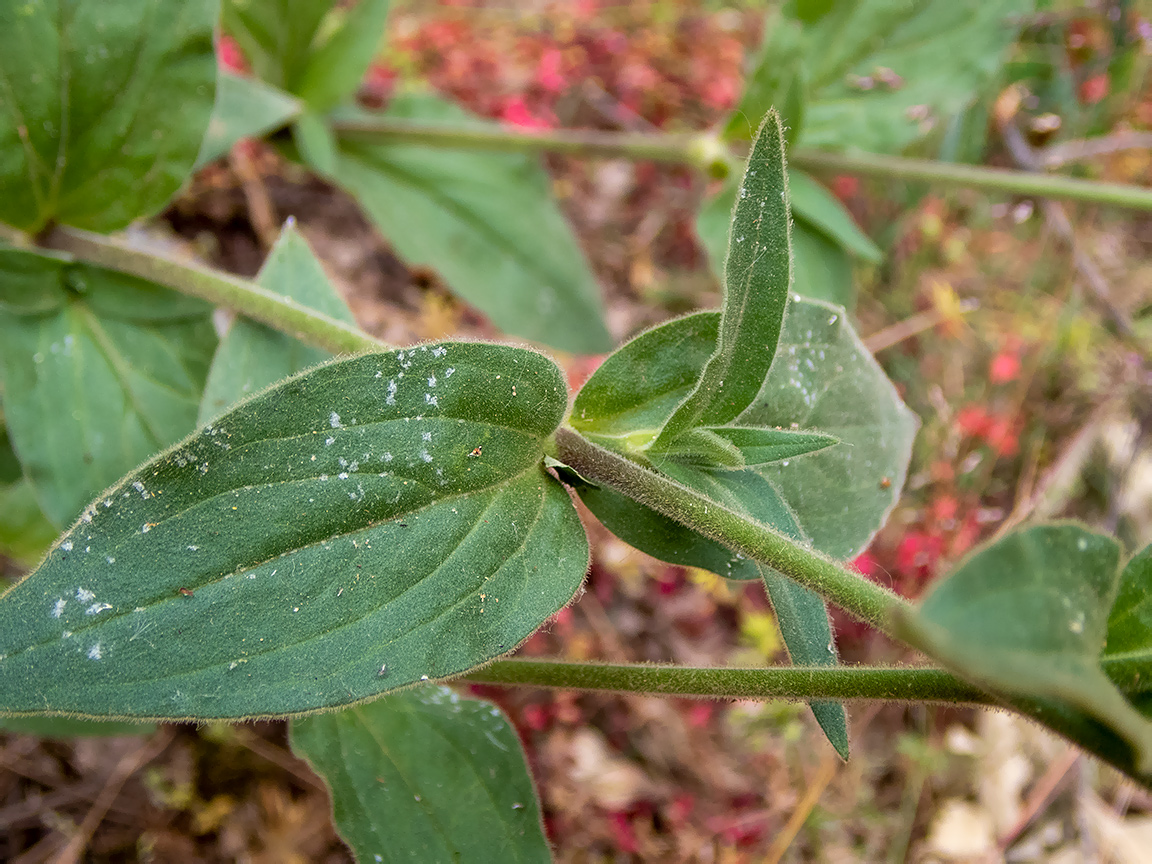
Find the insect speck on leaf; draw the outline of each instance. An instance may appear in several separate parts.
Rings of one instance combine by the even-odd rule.
[[[194,597],[194,592],[190,589],[183,587],[178,589],[180,595],[187,597]]]
[[[888,489],[891,487],[892,483],[891,479],[886,476],[880,480],[879,485],[881,489]]]
[[[482,454],[482,446],[477,445],[468,455],[468,457],[473,458],[479,458]]]
[[[387,668],[386,664],[382,664],[380,668],[378,673],[378,677],[383,677],[387,675]]]

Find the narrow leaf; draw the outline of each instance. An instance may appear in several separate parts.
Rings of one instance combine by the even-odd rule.
[[[218,77],[215,106],[193,169],[197,169],[228,153],[234,144],[245,137],[258,137],[282,127],[298,116],[302,108],[299,101],[286,93],[251,77],[235,75],[221,71]]]
[[[708,431],[729,442],[739,450],[746,466],[751,467],[763,465],[789,458],[794,458],[825,449],[839,443],[834,436],[817,433],[793,431],[769,427],[726,426],[722,427],[706,427]]]
[[[45,0],[0,3],[0,196],[0,221],[36,233],[53,220],[100,232],[114,231],[159,210],[186,179],[196,158],[212,109],[217,68],[211,38],[217,10],[216,0],[106,0],[84,3]]]
[[[306,111],[297,118],[292,127],[293,142],[304,163],[323,177],[332,177],[336,170],[338,158],[336,138],[326,119],[310,111]]]
[[[195,426],[197,407],[216,341],[209,305],[136,278],[86,265],[21,250],[0,250],[0,385],[3,389],[5,416],[13,446],[46,516],[59,528],[70,523],[94,495],[149,456],[187,434]],[[17,274],[17,301],[25,295],[18,283],[36,280],[49,313],[8,301],[10,273]]]
[[[743,455],[737,446],[711,429],[704,427],[697,427],[682,434],[670,445],[670,449],[659,456],[676,461],[684,461],[690,464],[694,463],[704,467],[741,469],[745,467],[745,461]],[[654,464],[660,465],[666,459],[654,457]]]
[[[359,0],[346,14],[341,24],[321,45],[312,51],[296,91],[313,111],[325,111],[352,97],[378,51],[390,5],[389,0]]]
[[[551,195],[549,179],[537,161],[514,154],[439,150],[413,145],[372,145],[343,141],[335,180],[357,199],[385,237],[408,263],[436,268],[454,292],[488,316],[503,331],[573,352],[596,353],[611,349],[611,340],[603,323],[599,290],[574,236]],[[429,96],[410,95],[393,99],[386,117],[473,126],[478,121],[455,106]]]
[[[793,214],[826,235],[840,246],[865,261],[878,264],[882,257],[881,251],[857,225],[848,211],[825,187],[803,172],[792,168],[789,172],[789,187]]]
[[[903,638],[973,682],[1010,697],[1049,699],[1084,712],[1110,728],[1133,748],[1136,769],[1143,774],[1152,771],[1152,722],[1134,709],[1099,666],[1110,610],[1119,585],[1119,547],[1114,539],[1073,525],[1052,525],[1032,528],[1010,535],[974,553],[925,597],[916,613],[901,614],[896,623]]]
[[[339,712],[292,720],[291,748],[306,759],[330,787],[336,827],[360,862],[453,861],[547,862],[552,858],[543,832],[538,802],[517,735],[501,711],[490,703],[461,697],[446,687],[422,687]]]
[[[850,259],[843,249],[794,212],[791,236],[793,251],[793,293],[808,298],[826,301],[849,307],[853,304],[852,264]],[[707,253],[711,269],[719,280],[723,280],[723,267],[727,250],[731,214],[736,198],[737,185],[734,179],[722,186],[718,193],[705,202],[697,218],[697,233]]]
[[[296,93],[300,78],[307,65],[318,34],[334,0],[222,0],[222,25],[225,32],[235,38],[259,78],[285,91]]]
[[[780,120],[776,112],[769,112],[762,124],[753,147],[733,212],[725,271],[725,298],[716,350],[702,372],[695,389],[669,418],[652,446],[654,450],[666,449],[679,434],[695,426],[726,424],[740,415],[757,396],[775,354],[791,281],[791,267],[789,203]]]
[[[329,358],[328,353],[303,344],[296,339],[259,323],[239,317],[221,341],[214,357],[199,410],[199,422],[203,424],[245,397],[256,393],[270,385]],[[330,282],[304,239],[289,220],[264,264],[256,280],[260,286],[277,292],[334,319],[355,325],[352,313]]]
[[[510,651],[574,596],[587,565],[587,542],[564,488],[542,470],[542,446],[565,412],[563,376],[553,362],[531,351],[494,345],[446,343],[331,362],[256,396],[121,480],[85,509],[79,522],[60,538],[39,568],[0,599],[0,712],[78,714],[95,717],[209,719],[292,713],[350,704],[421,681],[453,676]]]
[[[745,80],[745,85],[740,101],[726,123],[723,135],[728,140],[752,140],[756,131],[756,121],[774,107],[780,113],[787,144],[791,146],[802,129],[808,94],[808,77],[804,62],[803,29],[798,23],[776,13],[765,25],[763,40]]]

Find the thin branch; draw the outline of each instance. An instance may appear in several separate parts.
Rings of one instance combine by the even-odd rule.
[[[1152,149],[1152,132],[1144,132],[1129,130],[1122,130],[1105,136],[1069,141],[1047,147],[1038,153],[1039,164],[1046,169],[1057,168],[1073,163],[1129,150],[1143,150]]]
[[[69,253],[77,259],[148,280],[188,295],[197,297],[230,309],[317,347],[339,354],[386,350],[390,347],[355,327],[308,308],[283,295],[265,289],[253,282],[197,264],[179,262],[137,249],[117,239],[77,229],[57,226],[40,240],[44,246]]]

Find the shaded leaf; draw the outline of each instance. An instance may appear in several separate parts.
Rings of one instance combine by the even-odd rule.
[[[31,485],[25,480],[21,479],[11,483],[0,486],[0,554],[24,567],[31,567],[37,563],[55,538],[58,532],[42,513]]]
[[[221,71],[217,83],[215,106],[194,168],[199,168],[226,154],[236,142],[246,137],[258,137],[282,127],[296,117],[302,109],[300,102],[288,94],[254,78],[235,75]]]
[[[11,733],[37,736],[41,738],[62,739],[89,737],[142,736],[152,734],[156,729],[155,724],[112,721],[96,721],[64,717],[0,717],[0,730]]]
[[[221,341],[213,359],[199,410],[199,423],[205,423],[241,399],[285,378],[330,358],[330,354],[257,322],[241,317],[236,320]],[[332,285],[304,239],[289,220],[255,280],[259,285],[296,301],[305,307],[355,326],[351,311]]]
[[[216,74],[212,37],[217,8],[216,0],[106,0],[84,3],[45,0],[0,5],[0,221],[36,233],[53,220],[101,232],[114,231],[161,208],[186,179],[195,160],[212,111]]]
[[[575,239],[551,195],[549,178],[536,161],[514,154],[442,150],[412,145],[382,145],[342,141],[335,179],[356,198],[397,252],[410,264],[437,268],[453,291],[486,314],[503,331],[573,352],[596,353],[610,349],[611,341],[604,326],[598,288]],[[385,117],[462,125],[478,125],[478,121],[455,106],[430,96],[409,95],[394,99]]]
[[[1111,605],[1119,587],[1119,546],[1115,540],[1072,524],[1033,527],[1007,536],[977,551],[929,591],[916,612],[901,613],[895,621],[900,636],[974,683],[1007,696],[1051,700],[1087,714],[1107,726],[1132,747],[1137,771],[1152,772],[1152,722],[1138,713],[1103,672],[1100,663]]]
[[[822,185],[803,172],[794,169],[789,171],[789,183],[792,211],[794,215],[861,259],[873,263],[879,262],[882,257],[881,251],[857,225],[842,203]]]
[[[791,146],[802,129],[806,107],[808,84],[803,55],[804,48],[803,29],[798,22],[776,14],[766,27],[760,48],[745,79],[744,89],[740,101],[725,125],[723,137],[729,140],[753,140],[759,121],[770,109],[775,108],[780,114],[785,133],[786,143]]]
[[[1124,687],[1130,698],[1146,716],[1152,717],[1152,546],[1148,546],[1131,559],[1123,571],[1116,600],[1110,612],[1103,656],[1106,661],[1114,661],[1126,667]]]
[[[325,780],[331,790],[335,825],[360,862],[461,861],[547,862],[552,859],[543,831],[537,799],[517,735],[505,716],[491,703],[461,697],[446,687],[421,687],[341,711],[291,721],[291,745]]]
[[[563,376],[552,361],[527,350],[492,345],[447,343],[335,361],[256,396],[124,478],[84,510],[80,520],[56,543],[41,566],[0,600],[0,710],[15,713],[76,713],[97,717],[212,719],[291,713],[349,704],[426,679],[454,676],[515,648],[578,590],[587,562],[587,542],[568,495],[542,468],[542,444],[565,413]]]
[[[1024,18],[1033,9],[1033,0],[1000,0],[991,3],[978,0],[865,0],[853,3],[839,3],[815,23],[804,28],[802,54],[809,79],[809,98],[798,146],[831,149],[857,149],[874,152],[898,152],[961,110],[999,70]]]
[[[697,426],[725,424],[738,417],[757,395],[774,358],[791,282],[790,214],[782,129],[778,115],[773,111],[766,116],[755,139],[733,210],[724,275],[724,302],[715,352],[704,367],[693,390],[668,418],[652,445],[652,450],[669,450],[678,435]]]
[[[222,0],[221,19],[223,30],[235,39],[258,77],[270,84],[290,93],[296,93],[302,75],[308,64],[321,25],[333,5],[334,0]]]
[[[71,522],[94,495],[146,458],[187,434],[195,426],[197,407],[216,341],[209,305],[130,276],[33,252],[0,249],[0,372],[6,420],[13,446],[46,516],[59,528]],[[37,284],[43,300],[32,308],[7,302],[13,283],[18,301],[25,293],[18,283]],[[9,273],[19,276],[11,284]]]
[[[339,26],[310,54],[295,92],[315,111],[325,111],[354,95],[365,73],[376,55],[382,38],[390,4],[388,0],[360,0],[346,12]]]
[[[310,111],[306,111],[297,118],[292,127],[293,142],[304,163],[322,176],[331,177],[336,170],[338,158],[337,140],[326,119]]]

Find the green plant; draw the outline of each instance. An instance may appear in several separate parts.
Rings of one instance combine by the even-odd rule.
[[[292,716],[292,744],[330,784],[338,829],[363,861],[405,856],[543,860],[549,855],[532,784],[511,728],[498,710],[441,686],[450,679],[697,696],[806,699],[833,747],[848,758],[847,699],[1000,704],[1043,723],[1151,787],[1152,548],[1128,558],[1114,539],[1073,524],[1031,526],[974,552],[916,607],[838,563],[864,548],[902,488],[917,422],[858,338],[843,307],[793,293],[792,184],[812,194],[811,181],[786,170],[784,126],[769,109],[730,199],[723,309],[681,317],[641,334],[611,355],[570,403],[561,370],[542,353],[498,344],[449,342],[390,348],[360,332],[301,237],[288,225],[255,283],[157,257],[100,235],[159,209],[193,167],[238,135],[211,128],[213,4],[173,0],[141,29],[139,0],[118,0],[57,17],[44,6],[0,4],[0,109],[0,209],[10,244],[0,248],[0,375],[7,437],[0,452],[5,512],[28,515],[22,542],[67,525],[35,570],[0,598],[0,709],[6,717],[160,721]],[[568,489],[622,539],[658,557],[765,584],[794,664],[793,668],[709,669],[501,660],[579,592],[589,550]],[[317,170],[366,190],[386,174],[458,179],[500,164],[524,179],[523,157],[479,163],[405,143],[359,147],[336,139],[329,109],[347,96],[374,50],[383,6],[368,0],[336,20],[315,1],[227,5],[226,20],[267,80],[295,95],[265,94],[288,112],[277,118],[239,105],[263,86],[221,78],[216,117],[270,128],[291,119],[291,147]],[[855,667],[838,664],[825,601],[936,659],[944,668]],[[865,250],[867,240],[817,193],[807,221]],[[93,88],[112,106],[79,124],[44,126],[72,116],[69,88]],[[487,210],[500,238],[552,236],[552,216],[524,222]],[[448,233],[430,219],[415,253],[446,269]],[[246,315],[217,343],[209,300]],[[403,119],[459,114],[441,103],[400,101]],[[87,58],[104,74],[70,75]],[[192,93],[177,117],[166,109]]]

